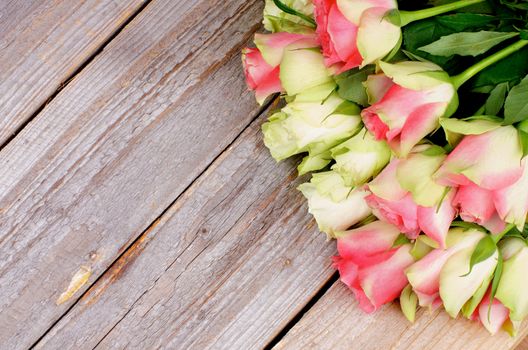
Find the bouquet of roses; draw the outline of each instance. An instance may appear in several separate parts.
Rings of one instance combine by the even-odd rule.
[[[278,93],[287,102],[262,127],[266,146],[277,161],[299,154],[305,155],[298,167],[299,174],[312,173],[310,181],[299,186],[320,229],[336,241],[339,255],[333,258],[341,279],[354,293],[362,309],[369,313],[398,297],[405,317],[413,322],[417,307],[442,308],[452,317],[462,316],[479,321],[492,333],[503,329],[513,334],[528,313],[528,281],[523,275],[528,272],[528,231],[525,227],[528,210],[528,82],[528,0],[480,0],[436,1],[418,8],[412,2],[389,0],[266,0],[263,26],[271,33],[254,35],[255,48],[243,49],[243,60],[248,86],[255,91],[258,103],[263,104]]]

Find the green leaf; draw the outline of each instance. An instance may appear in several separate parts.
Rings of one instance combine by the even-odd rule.
[[[525,157],[527,154],[528,156],[528,134],[527,132],[522,130],[518,130],[519,137],[521,142],[521,145],[523,153],[523,157]]]
[[[495,86],[503,82],[510,82],[510,87],[517,83],[528,74],[528,65],[525,63],[528,62],[528,47],[525,48],[511,55],[506,59],[500,61],[486,69],[476,76],[472,84],[472,89],[484,86]]]
[[[494,297],[495,297],[500,280],[502,274],[503,268],[503,259],[499,249],[499,251],[498,260],[493,279],[491,293],[491,299],[490,301],[492,302]]]
[[[488,234],[480,240],[472,254],[470,260],[470,265],[468,273],[460,277],[469,275],[471,272],[473,267],[477,264],[487,259],[492,256],[497,249],[497,247],[493,239]]]
[[[312,18],[291,8],[283,3],[279,0],[273,0],[274,4],[282,11],[288,14],[290,14],[298,17],[315,27],[316,23]]]
[[[401,309],[405,317],[412,323],[414,323],[418,301],[417,295],[413,291],[411,286],[409,283],[402,291],[400,297],[400,303]]]
[[[451,67],[451,63],[454,59],[450,56],[449,58],[431,55],[422,51],[419,51],[419,47],[429,44],[437,40],[442,36],[448,35],[453,33],[453,30],[442,25],[433,19],[428,19],[419,21],[409,24],[403,28],[403,45],[405,50],[422,58],[422,60],[428,60],[440,65],[445,69]]]
[[[397,247],[405,244],[410,243],[410,241],[404,234],[400,234],[396,239],[393,244],[393,247]]]
[[[528,119],[528,75],[520,83],[512,88],[506,99],[505,105],[505,109],[504,113],[505,117],[504,124],[506,125],[510,125],[523,120]]]
[[[365,87],[363,85],[369,75],[374,73],[374,66],[368,66],[362,69],[357,68],[343,73],[336,76],[335,80],[338,86],[337,93],[342,98],[356,103],[364,107],[368,105],[368,98]]]
[[[488,310],[488,322],[490,318],[491,305],[492,306],[494,298],[496,294],[500,280],[502,275],[503,267],[503,259],[499,249],[498,252],[498,259],[494,274],[494,275],[491,288],[490,299]]]
[[[440,247],[437,242],[424,235],[419,235],[415,241],[410,253],[415,260],[419,260],[425,256],[431,251]]]
[[[424,151],[420,153],[427,156],[436,156],[443,155],[446,153],[445,149],[440,146],[436,145],[432,145],[432,146]]]
[[[508,90],[509,84],[505,82],[498,85],[491,91],[490,95],[487,100],[485,106],[485,114],[494,116],[498,115],[502,108],[504,104]]]
[[[503,0],[499,1],[504,5],[516,10],[528,10],[528,1],[524,0]]]
[[[481,231],[485,231],[486,230],[477,224],[468,222],[460,221],[454,221],[451,223],[451,227],[457,227],[465,229],[465,230],[474,229]]]
[[[506,40],[519,35],[519,33],[483,31],[480,31],[478,32],[466,32],[456,33],[441,37],[440,39],[428,45],[418,48],[420,50],[434,55],[448,57],[453,55],[470,56],[477,56],[487,51],[498,44]]]
[[[498,19],[494,16],[471,13],[455,13],[457,14],[442,16],[438,16],[436,19],[439,23],[456,31],[459,32],[474,28],[478,28],[489,24]]]

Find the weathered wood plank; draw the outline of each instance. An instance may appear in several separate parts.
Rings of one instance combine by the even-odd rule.
[[[0,144],[4,144],[16,130],[20,128],[55,91],[90,57],[144,4],[146,0],[102,0],[75,1],[71,0],[10,0],[0,2],[0,116]]]
[[[250,122],[258,111],[253,96],[245,86],[240,66],[240,50],[249,40],[261,21],[262,2],[258,0],[206,0],[188,1],[154,0],[11,142],[0,153],[0,296],[0,345],[11,349],[27,347],[37,340],[93,282],[175,199]]]
[[[341,282],[336,282],[329,290],[273,349],[362,349],[383,350],[387,349],[402,350],[445,350],[513,349],[527,332],[526,323],[517,338],[512,339],[504,332],[492,336],[481,326],[477,323],[461,318],[454,320],[449,318],[445,312],[437,311],[432,314],[423,310],[418,312],[416,322],[412,325],[405,319],[396,303],[391,304],[372,314],[365,314],[359,309],[351,292]]]
[[[293,161],[277,164],[272,160],[261,141],[260,119],[211,167],[129,251],[124,255],[47,335],[36,348],[55,349],[67,346],[78,348],[91,348],[96,345],[100,348],[234,349],[256,349],[264,347],[318,290],[332,272],[330,258],[335,249],[317,229],[309,216],[302,195],[294,189],[299,183]]]
[[[525,336],[519,343],[515,348],[517,350],[527,350],[528,348],[528,337]]]

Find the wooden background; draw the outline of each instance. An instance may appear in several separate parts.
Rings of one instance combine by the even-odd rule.
[[[370,316],[361,313],[329,264],[336,247],[318,231],[296,186],[307,178],[297,178],[295,167],[298,159],[276,164],[263,146],[260,128],[271,105],[259,109],[245,86],[240,61],[240,51],[260,28],[263,0],[3,0],[0,5],[0,349],[156,349],[513,349],[528,349],[528,343],[522,342],[526,326],[515,340],[502,333],[491,338],[482,327],[464,320],[449,320],[444,313],[419,313],[416,324],[408,324],[395,303]]]

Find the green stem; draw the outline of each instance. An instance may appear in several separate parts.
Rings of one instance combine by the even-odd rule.
[[[484,59],[457,75],[452,77],[453,84],[457,89],[466,82],[474,76],[486,68],[495,63],[499,61],[513,53],[519,50],[528,44],[528,40],[521,40],[507,47]]]
[[[461,0],[455,2],[443,5],[421,10],[413,11],[400,11],[401,25],[402,27],[412,22],[432,17],[441,14],[452,11],[475,4],[480,3],[487,0]]]
[[[506,234],[514,228],[516,226],[513,224],[508,224],[505,229],[501,232],[495,235],[492,235],[492,238],[496,244],[497,243],[504,237],[505,233]]]
[[[282,11],[291,15],[297,16],[298,17],[309,23],[312,27],[316,27],[316,23],[313,18],[291,8],[279,0],[273,0],[274,4]]]

